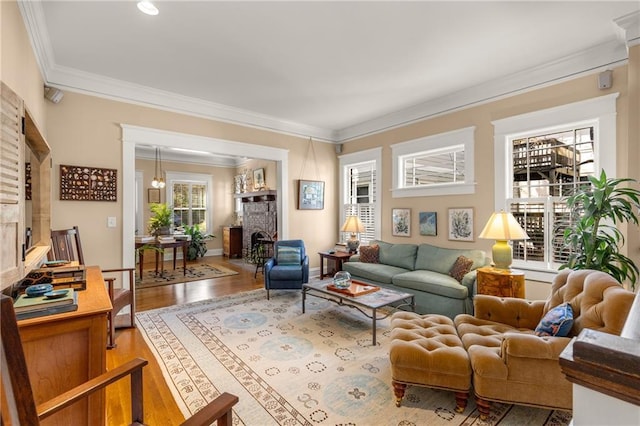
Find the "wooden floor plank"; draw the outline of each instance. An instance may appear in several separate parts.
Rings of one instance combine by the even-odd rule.
[[[254,269],[249,265],[243,266],[230,262],[225,258],[217,256],[201,259],[197,262],[216,264],[238,271],[239,275],[149,288],[136,291],[137,310],[141,311],[214,298],[265,287],[261,272],[254,278]],[[145,423],[152,425],[179,425],[184,419],[165,381],[161,370],[138,329],[117,329],[115,341],[118,347],[107,351],[107,368],[110,369],[136,357],[146,358],[150,364],[144,368],[144,399]],[[128,424],[130,417],[130,384],[126,379],[107,387],[107,413],[108,425],[119,425]]]

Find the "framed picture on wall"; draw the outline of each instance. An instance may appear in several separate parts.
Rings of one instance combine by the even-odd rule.
[[[437,236],[437,212],[419,212],[419,221],[420,235],[429,236]]]
[[[474,241],[474,213],[473,208],[448,208],[448,239],[456,241]]]
[[[260,168],[253,171],[253,180],[254,188],[255,190],[259,190],[265,187],[265,173],[264,168]]]
[[[409,237],[411,229],[410,230],[411,222],[411,210],[407,208],[393,208],[392,211],[392,236],[398,236]]]
[[[148,188],[148,203],[160,203],[160,189],[158,188]]]
[[[303,210],[311,210],[316,209],[320,210],[324,208],[324,181],[298,180],[298,209]]]

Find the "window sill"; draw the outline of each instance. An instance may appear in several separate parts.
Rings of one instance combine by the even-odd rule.
[[[475,183],[463,184],[440,184],[427,187],[397,188],[392,189],[392,197],[396,198],[417,197],[430,196],[455,195],[460,194],[471,194],[475,193]]]

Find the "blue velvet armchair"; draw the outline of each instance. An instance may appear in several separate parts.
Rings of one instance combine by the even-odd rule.
[[[302,285],[308,282],[309,278],[309,260],[305,250],[304,242],[301,240],[282,240],[274,242],[273,256],[264,264],[264,273],[265,287],[269,300],[269,291],[273,289],[302,289]]]

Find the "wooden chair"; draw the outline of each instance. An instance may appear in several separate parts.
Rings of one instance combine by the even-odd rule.
[[[144,425],[143,412],[143,367],[149,363],[146,359],[136,358],[80,385],[48,401],[36,405],[32,389],[24,353],[11,297],[0,295],[0,355],[3,362],[1,387],[3,396],[2,397],[1,424],[24,425],[39,425],[41,421],[74,403],[118,380],[130,376],[131,384],[131,425]],[[186,426],[209,425],[216,421],[218,426],[232,426],[232,408],[238,401],[238,397],[228,393],[224,393],[181,424]]]
[[[115,319],[118,313],[126,306],[130,306],[130,313],[128,319],[127,327],[135,327],[135,289],[134,268],[121,268],[117,269],[103,269],[102,272],[106,274],[110,273],[115,274],[121,273],[125,276],[128,276],[129,284],[129,290],[123,287],[115,288],[115,277],[105,277],[113,309],[108,315],[108,327],[109,325],[107,347],[110,349],[115,347],[115,333],[116,323]],[[48,260],[63,260],[76,261],[81,265],[85,264],[79,232],[79,228],[75,225],[72,229],[54,230],[51,231],[51,249],[48,255]]]

